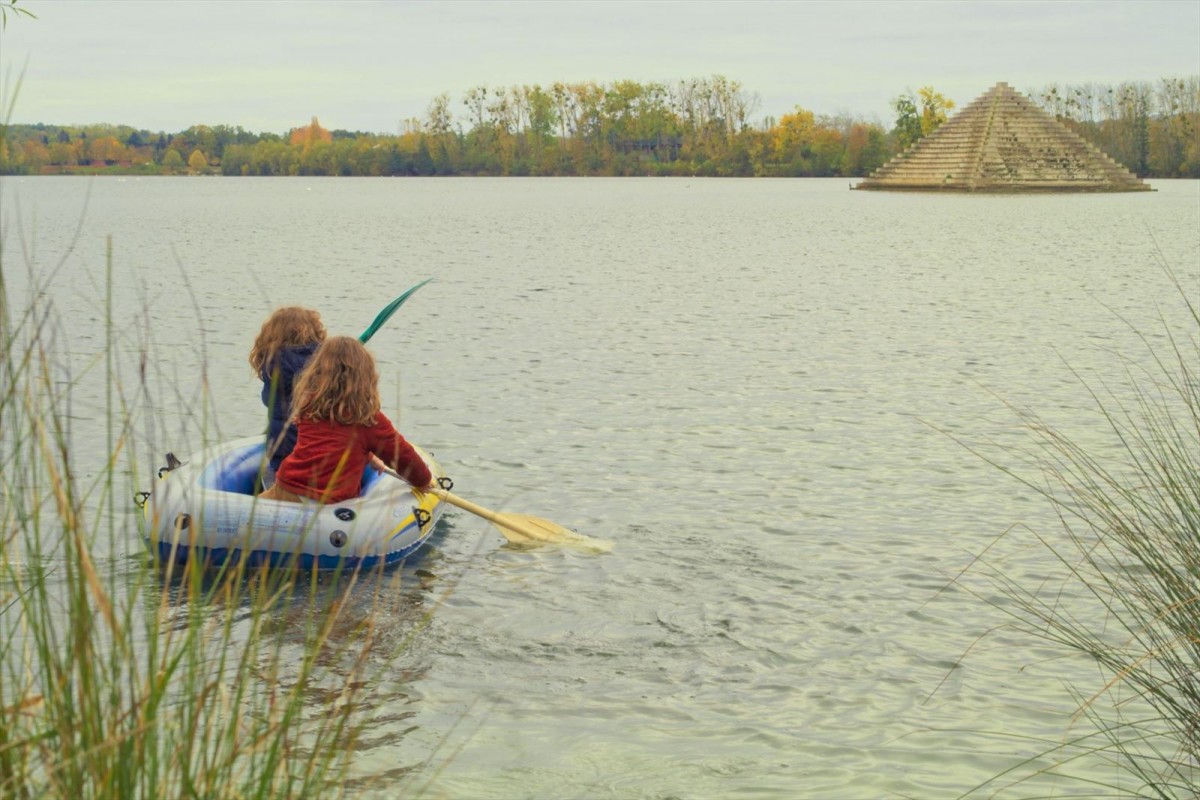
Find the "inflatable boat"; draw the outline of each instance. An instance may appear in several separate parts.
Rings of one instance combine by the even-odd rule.
[[[170,452],[153,489],[136,496],[144,517],[143,537],[151,553],[163,563],[185,563],[197,558],[212,568],[243,561],[252,566],[290,564],[319,569],[367,569],[395,564],[417,552],[428,539],[444,508],[443,499],[433,492],[419,492],[395,475],[368,467],[364,472],[359,497],[328,505],[308,500],[299,503],[260,499],[255,493],[265,454],[265,437],[256,436],[209,447],[182,463]],[[426,462],[439,485],[448,490],[450,483],[435,460],[423,449],[413,446]]]

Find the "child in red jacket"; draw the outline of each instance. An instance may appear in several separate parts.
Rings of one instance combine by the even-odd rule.
[[[374,359],[362,343],[353,337],[338,336],[329,338],[320,346],[298,378],[293,391],[293,419],[297,427],[297,440],[292,451],[279,466],[274,486],[259,497],[266,499],[298,501],[304,496],[326,504],[343,501],[357,495],[365,468],[375,456],[417,489],[432,488],[432,474],[423,460],[381,411],[377,372]]]

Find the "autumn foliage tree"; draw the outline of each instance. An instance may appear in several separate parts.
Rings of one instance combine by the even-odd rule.
[[[920,104],[920,125],[923,136],[927,136],[947,121],[947,112],[953,110],[956,106],[954,101],[935,91],[932,86],[921,87],[918,93]]]
[[[332,143],[333,137],[331,133],[320,125],[318,118],[314,116],[308,126],[296,128],[291,131],[288,138],[289,144],[301,148],[302,151],[306,151],[318,142]]]
[[[126,160],[128,156],[126,147],[113,136],[93,137],[88,144],[88,155],[93,162],[99,162],[111,165]]]
[[[947,121],[947,112],[955,108],[957,104],[930,86],[924,86],[914,95],[910,90],[892,100],[892,106],[897,116],[892,133],[900,150],[904,150],[920,139],[930,134]]]
[[[194,149],[187,161],[189,171],[196,173],[200,173],[206,171],[209,165],[207,158],[199,149]]]

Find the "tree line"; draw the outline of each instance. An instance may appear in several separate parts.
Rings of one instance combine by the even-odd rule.
[[[891,126],[846,115],[818,115],[799,106],[781,117],[752,120],[761,100],[740,83],[718,75],[668,84],[627,81],[470,88],[456,103],[447,92],[432,99],[423,117],[405,120],[396,134],[326,129],[316,120],[282,134],[249,132],[240,127],[196,125],[174,134],[116,126],[9,125],[0,136],[0,174],[83,173],[359,176],[620,176],[863,177],[943,123],[956,104],[931,87],[903,93],[892,102],[897,117]],[[1200,76],[1115,86],[1048,86],[1027,96],[1142,177],[1200,177]]]
[[[1200,75],[1181,78],[1163,78],[1156,82],[1126,82],[1115,86],[1090,83],[1067,85],[1052,84],[1030,95],[1030,99],[1110,156],[1141,177],[1178,178],[1200,178]]]

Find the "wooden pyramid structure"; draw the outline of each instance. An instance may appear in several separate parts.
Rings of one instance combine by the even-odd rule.
[[[855,185],[854,189],[972,192],[1107,192],[1150,191],[1149,185],[1001,81],[938,128]]]

